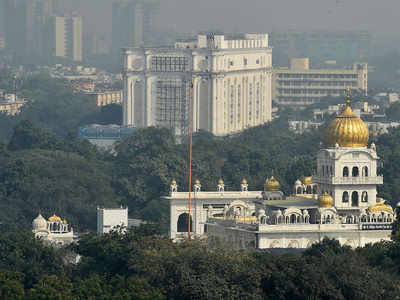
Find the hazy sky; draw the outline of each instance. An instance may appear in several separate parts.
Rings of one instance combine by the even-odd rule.
[[[330,29],[367,29],[376,33],[391,32],[398,32],[400,23],[400,0],[202,0],[198,1],[190,0],[161,0],[162,6],[161,19],[165,25],[173,26],[177,28],[187,28],[191,30],[206,29],[211,26],[228,30],[253,31],[269,31],[275,28]]]

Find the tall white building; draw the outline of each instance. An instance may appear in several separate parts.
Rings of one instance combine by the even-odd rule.
[[[133,48],[124,50],[124,86],[123,125],[140,127],[153,126],[160,126],[172,129],[176,135],[184,135],[188,132],[190,104],[190,88],[193,83],[193,131],[205,130],[219,136],[239,132],[247,128],[263,124],[271,120],[271,90],[272,72],[271,67],[272,51],[268,44],[268,34],[246,34],[240,37],[231,38],[221,35],[208,34],[198,36],[196,40],[175,43],[175,48]]]

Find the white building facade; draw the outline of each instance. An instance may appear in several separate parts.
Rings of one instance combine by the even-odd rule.
[[[40,239],[44,242],[53,245],[58,246],[62,246],[70,244],[74,241],[74,235],[73,228],[69,225],[65,219],[63,220],[58,216],[54,214],[47,220],[40,214],[32,221],[32,232],[34,233],[35,237]]]
[[[124,231],[128,226],[128,208],[97,208],[97,233],[102,234],[108,233],[113,230],[118,230],[119,226]]]
[[[193,85],[193,131],[205,130],[219,136],[239,132],[247,128],[263,124],[271,120],[271,111],[272,71],[271,67],[272,51],[268,44],[268,34],[246,34],[238,38],[229,38],[223,35],[198,35],[197,41],[177,42],[174,48],[133,48],[124,50],[124,81],[123,124],[129,126],[145,127],[150,126],[160,126],[172,129],[176,135],[184,135],[188,133],[190,105],[190,90]]]

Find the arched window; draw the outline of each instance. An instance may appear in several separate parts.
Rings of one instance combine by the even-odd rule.
[[[322,175],[325,176],[325,168],[326,167],[322,166]]]
[[[364,202],[368,202],[368,193],[365,191],[362,192],[361,201]]]
[[[368,167],[366,166],[365,167],[364,166],[362,170],[362,174],[364,177],[368,177]]]
[[[302,194],[302,189],[303,188],[299,187],[297,189],[297,194]]]
[[[306,189],[306,193],[309,194],[311,194],[312,190],[311,186],[309,185],[307,185]]]
[[[344,203],[348,203],[349,201],[349,194],[346,190],[345,192],[343,192],[342,198],[342,202]]]
[[[330,168],[330,175],[333,176],[333,169],[331,165]]]
[[[290,222],[291,224],[295,224],[296,222],[296,215],[294,214],[293,213],[290,217]]]
[[[359,175],[359,171],[358,167],[353,167],[352,170],[352,176],[354,177],[358,177]]]
[[[313,185],[312,190],[313,190],[313,194],[317,194],[317,185]]]
[[[359,200],[358,192],[357,191],[353,191],[352,194],[351,198],[352,202],[351,203],[353,207],[358,206]]]
[[[348,177],[349,175],[349,170],[347,166],[343,168],[343,177]]]
[[[188,221],[189,217],[188,213],[184,213],[179,216],[177,224],[177,231],[180,232],[188,232]],[[192,233],[193,229],[193,226],[192,217],[190,217],[190,230]]]

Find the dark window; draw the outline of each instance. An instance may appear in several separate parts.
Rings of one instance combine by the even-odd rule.
[[[358,192],[354,191],[352,194],[352,205],[353,207],[358,206],[359,199],[358,194]]]
[[[358,167],[353,167],[352,170],[352,176],[354,177],[358,177],[359,175],[359,171]]]
[[[349,201],[349,194],[346,190],[344,193],[343,191],[342,202],[344,203],[348,203]]]
[[[349,175],[349,171],[348,167],[344,167],[343,170],[343,177],[348,177]]]

